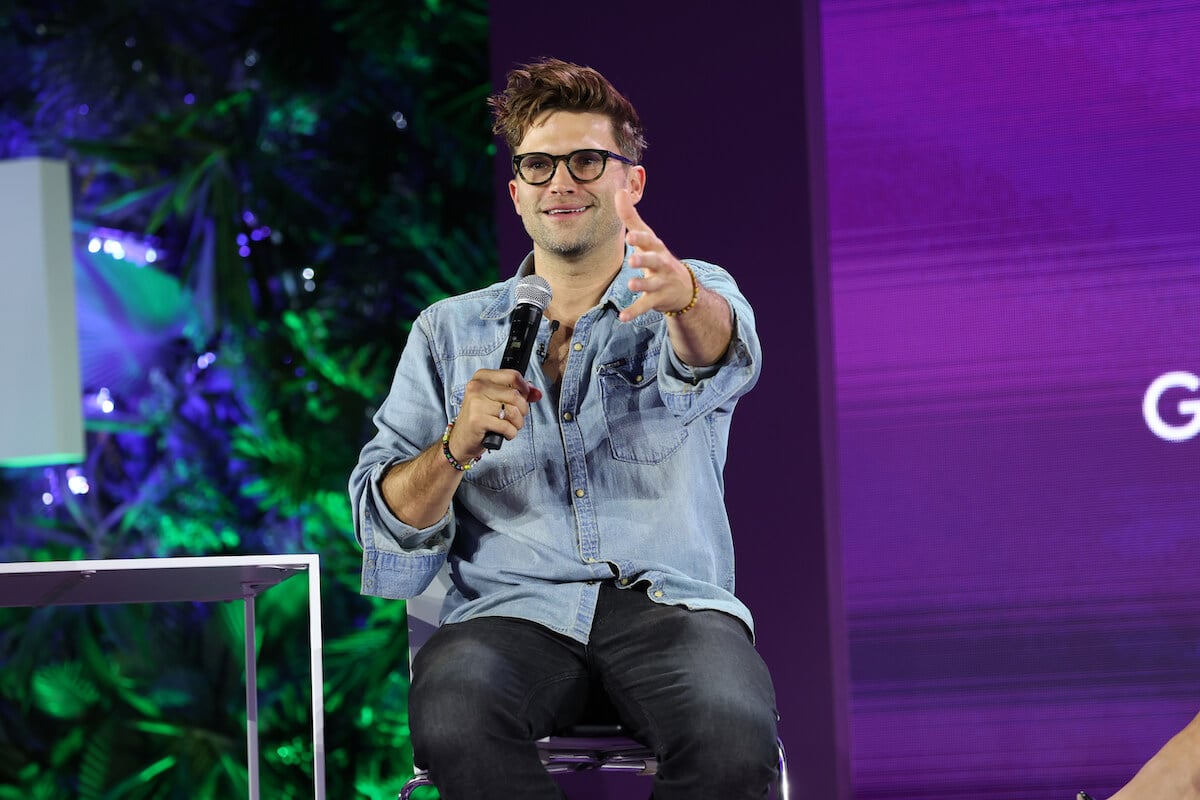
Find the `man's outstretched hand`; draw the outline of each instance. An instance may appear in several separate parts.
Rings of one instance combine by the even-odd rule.
[[[642,293],[640,297],[619,315],[621,322],[628,322],[651,310],[663,312],[678,311],[688,306],[693,296],[692,278],[688,267],[673,255],[637,213],[628,190],[623,190],[616,195],[616,210],[627,229],[626,242],[635,249],[630,259],[630,265],[643,271],[642,277],[631,279],[628,283],[629,290]]]

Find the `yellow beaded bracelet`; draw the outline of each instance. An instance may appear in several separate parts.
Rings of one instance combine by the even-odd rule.
[[[690,266],[685,264],[688,270],[691,279],[693,292],[690,302],[684,307],[676,311],[669,311],[663,312],[666,317],[675,317],[683,314],[689,311],[696,305],[699,295],[700,287],[694,272]]]

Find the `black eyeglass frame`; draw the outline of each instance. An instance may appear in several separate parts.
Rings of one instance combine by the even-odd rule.
[[[603,149],[589,148],[584,148],[562,155],[554,155],[542,152],[533,152],[514,155],[511,160],[514,174],[527,184],[533,186],[543,185],[551,181],[556,173],[559,162],[564,163],[571,177],[578,183],[588,183],[597,180],[603,176],[607,167],[607,163],[610,158],[631,166],[636,166],[636,162],[617,153]],[[571,168],[570,161],[573,157],[582,153],[589,153],[597,155],[602,158],[602,165],[600,171],[595,177],[586,179],[578,177]],[[540,156],[552,160],[552,168],[550,174],[545,180],[534,182],[527,179],[521,171],[521,164],[523,160],[533,156]]]

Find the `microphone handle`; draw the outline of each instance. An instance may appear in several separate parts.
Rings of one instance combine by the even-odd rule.
[[[523,375],[527,369],[534,346],[543,311],[538,306],[526,303],[519,303],[512,313],[509,337],[501,360],[500,369],[515,369]],[[502,434],[495,432],[488,432],[483,439],[483,446],[488,450],[499,450],[504,440]]]

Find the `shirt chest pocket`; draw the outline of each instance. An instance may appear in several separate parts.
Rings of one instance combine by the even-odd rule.
[[[534,431],[533,414],[526,417],[524,425],[513,441],[505,440],[499,450],[489,451],[470,469],[464,473],[464,480],[474,485],[494,490],[504,489],[529,475],[535,468]],[[461,409],[466,384],[454,388],[451,399],[453,416],[457,416]]]
[[[658,464],[670,457],[687,439],[688,431],[661,401],[657,379],[658,353],[650,352],[628,359],[621,359],[602,365],[598,370],[605,420],[611,452],[615,459],[632,463]]]

